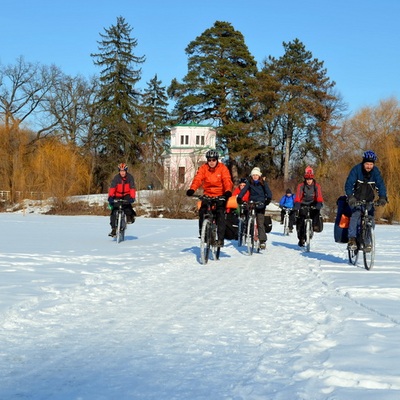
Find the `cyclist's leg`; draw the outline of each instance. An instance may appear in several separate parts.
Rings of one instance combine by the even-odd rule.
[[[293,211],[290,211],[289,216],[289,229],[292,230],[293,230],[293,227],[295,223],[295,218],[296,214],[295,210],[291,210]]]
[[[261,243],[265,243],[267,239],[267,235],[266,235],[264,222],[265,218],[264,214],[264,210],[257,210],[256,212],[256,216],[258,228],[258,235],[260,242]]]
[[[207,210],[207,204],[206,204],[202,202],[202,203],[199,210],[199,238],[201,237],[201,233],[204,219],[204,216]]]
[[[305,212],[302,208],[301,210],[300,208],[299,213],[297,220],[296,228],[297,232],[297,236],[299,240],[299,246],[303,246],[305,241],[305,216],[304,212]]]
[[[357,209],[353,209],[349,224],[348,233],[349,238],[358,236],[357,235],[357,228],[360,222],[361,215],[361,211],[360,208],[355,208]]]

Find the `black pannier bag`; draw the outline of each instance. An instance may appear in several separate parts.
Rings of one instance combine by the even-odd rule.
[[[271,216],[267,215],[264,216],[264,221],[265,231],[266,233],[270,233],[272,229],[272,220]]]
[[[230,211],[232,212],[226,213],[226,223],[225,236],[224,238],[228,240],[237,240],[238,236],[238,224],[239,220],[238,216],[236,212]]]
[[[348,228],[350,220],[351,214],[352,214],[351,209],[347,202],[347,196],[340,196],[337,200],[337,212],[335,220],[334,229],[334,238],[335,242],[340,243],[348,243]]]

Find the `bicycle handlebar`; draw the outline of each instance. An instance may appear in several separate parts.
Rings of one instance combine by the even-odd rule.
[[[226,198],[223,196],[219,196],[213,197],[205,195],[193,195],[193,197],[198,199],[200,200],[217,201],[226,201]]]

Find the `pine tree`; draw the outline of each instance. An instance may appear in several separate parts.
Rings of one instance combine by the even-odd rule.
[[[137,45],[137,40],[130,37],[132,29],[123,17],[118,17],[116,24],[105,30],[105,34],[100,34],[102,40],[98,42],[99,53],[90,55],[95,59],[94,64],[102,68],[100,75],[100,90],[99,99],[96,105],[99,120],[97,131],[98,148],[102,158],[101,163],[109,169],[114,168],[117,162],[127,162],[134,163],[140,159],[140,148],[143,138],[139,109],[141,93],[134,88],[141,78],[141,69],[136,67],[146,61],[144,56],[139,57],[134,55],[133,51]]]
[[[159,182],[162,182],[161,172],[162,168],[162,155],[166,148],[167,144],[169,116],[168,108],[168,98],[166,92],[166,88],[163,86],[161,81],[157,79],[157,75],[147,83],[147,87],[144,91],[142,98],[142,107],[144,119],[146,143],[142,148],[142,152],[145,153],[145,161],[149,163],[148,171],[146,171],[147,180],[151,183],[152,179],[151,175],[157,174]]]
[[[233,162],[231,151],[237,140],[246,137],[249,132],[247,125],[251,120],[251,116],[249,112],[249,86],[257,71],[256,63],[246,45],[242,34],[234,29],[231,24],[226,22],[216,21],[213,26],[205,31],[187,46],[186,51],[188,58],[188,73],[180,84],[175,78],[168,89],[169,96],[177,101],[173,113],[179,117],[180,122],[208,122],[216,124],[219,128],[218,134],[219,144],[222,150],[228,152]]]
[[[337,106],[335,102],[339,99],[331,92],[336,83],[330,80],[322,62],[312,57],[312,53],[306,50],[304,45],[297,38],[293,42],[283,43],[285,54],[278,59],[270,56],[265,62],[262,71],[264,75],[259,75],[259,79],[269,79],[275,87],[275,95],[272,102],[270,95],[265,103],[268,109],[265,120],[269,130],[273,137],[273,144],[276,150],[275,157],[280,157],[285,182],[289,180],[289,164],[295,154],[302,167],[304,162],[318,162],[321,158],[321,138],[324,131],[328,130]]]

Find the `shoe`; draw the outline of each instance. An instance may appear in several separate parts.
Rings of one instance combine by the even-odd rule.
[[[116,235],[116,230],[114,227],[111,232],[110,232],[108,236],[113,237],[117,236]]]
[[[265,249],[266,247],[266,242],[264,241],[260,241],[260,249]]]
[[[364,252],[371,252],[372,248],[371,244],[368,244],[364,245]]]
[[[304,245],[305,241],[302,239],[300,239],[298,243],[299,248],[300,247],[304,247]]]
[[[357,246],[356,239],[355,237],[351,237],[350,239],[349,237],[348,243],[348,247],[347,245],[348,250],[357,250]]]
[[[217,240],[217,247],[223,247],[224,245],[224,240]]]
[[[293,233],[293,228],[289,228],[289,233]]]

